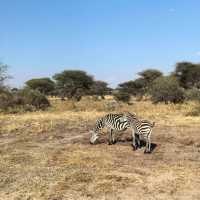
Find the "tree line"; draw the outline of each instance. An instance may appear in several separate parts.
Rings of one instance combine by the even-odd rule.
[[[17,104],[24,104],[33,106],[37,108],[48,106],[49,105],[46,95],[57,96],[64,100],[65,98],[72,99],[79,101],[83,95],[95,95],[104,97],[105,95],[110,94],[114,95],[116,99],[120,101],[129,102],[131,96],[135,96],[139,100],[148,95],[154,103],[162,102],[169,103],[169,102],[176,103],[180,103],[186,100],[200,100],[200,64],[189,62],[180,62],[177,63],[173,72],[169,75],[165,75],[160,71],[156,69],[148,69],[138,73],[138,78],[125,82],[121,83],[114,89],[110,88],[105,81],[95,80],[95,78],[84,71],[80,70],[65,70],[62,72],[55,74],[52,78],[48,77],[40,78],[34,78],[26,82],[23,89],[19,89],[15,88],[9,89],[5,86],[5,80],[9,78],[7,71],[7,65],[0,63],[0,102],[6,102],[4,106],[9,107],[7,99],[11,98]]]
[[[186,100],[200,100],[200,64],[196,63],[186,62],[177,63],[173,72],[169,75],[165,75],[160,71],[156,69],[148,69],[138,73],[138,78],[130,81],[119,84],[118,88],[117,88],[119,96],[123,99],[129,102],[130,95],[136,96],[139,99],[146,95],[150,96],[151,100],[155,103],[161,102],[170,103],[168,102],[176,103],[180,103]]]

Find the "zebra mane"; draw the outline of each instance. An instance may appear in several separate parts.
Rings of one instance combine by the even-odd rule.
[[[133,118],[137,118],[137,117],[136,113],[131,113],[127,111],[128,112],[124,112],[126,113],[124,114],[126,118],[128,116]]]

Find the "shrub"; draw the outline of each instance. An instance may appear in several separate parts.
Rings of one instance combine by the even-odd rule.
[[[167,77],[162,77],[158,78],[154,81],[153,81],[151,89],[149,91],[150,95],[151,93],[151,98],[154,103],[163,102],[168,103],[170,102],[175,103],[179,103],[184,101],[184,89],[180,87],[178,82],[176,78],[172,76],[165,76]]]
[[[20,91],[19,96],[20,97],[22,98],[24,102],[22,102],[26,105],[29,105],[35,107],[37,109],[41,109],[43,110],[50,106],[50,104],[48,100],[45,95],[44,95],[38,91],[37,90],[33,90],[29,89],[26,88],[26,89]]]
[[[0,94],[0,111],[11,113],[14,113],[26,111],[30,111],[43,110],[50,106],[50,104],[47,98],[42,94],[38,91],[27,89],[22,89],[24,90],[20,90],[17,92],[12,93],[9,91],[1,91]]]
[[[186,116],[200,116],[200,102],[198,102],[192,109],[190,112],[186,113]]]
[[[104,95],[110,94],[112,90],[113,89],[109,88],[107,83],[103,81],[94,81],[94,82],[91,87],[90,90],[90,94],[93,95],[102,96],[100,97],[104,98]]]
[[[189,100],[198,101],[195,103],[197,103],[195,107],[188,113],[187,114],[187,115],[192,116],[199,116],[200,114],[200,90],[196,88],[194,88],[186,90],[185,95],[186,99]]]
[[[200,101],[200,90],[196,88],[194,88],[186,90],[185,95],[186,100],[191,100]]]
[[[0,94],[0,111],[6,111],[11,107],[13,106],[13,95],[8,91],[1,91]]]
[[[130,99],[131,95],[128,93],[120,90],[118,91],[113,94],[116,100],[121,101],[127,103],[131,100]]]

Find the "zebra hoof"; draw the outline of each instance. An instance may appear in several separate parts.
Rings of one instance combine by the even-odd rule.
[[[151,152],[150,151],[146,151],[145,149],[144,154],[151,154]]]
[[[133,147],[133,151],[136,151],[137,149],[134,145]]]

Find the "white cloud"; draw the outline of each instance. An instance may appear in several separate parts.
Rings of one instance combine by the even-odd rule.
[[[199,56],[200,56],[200,51],[196,52],[196,55]]]

